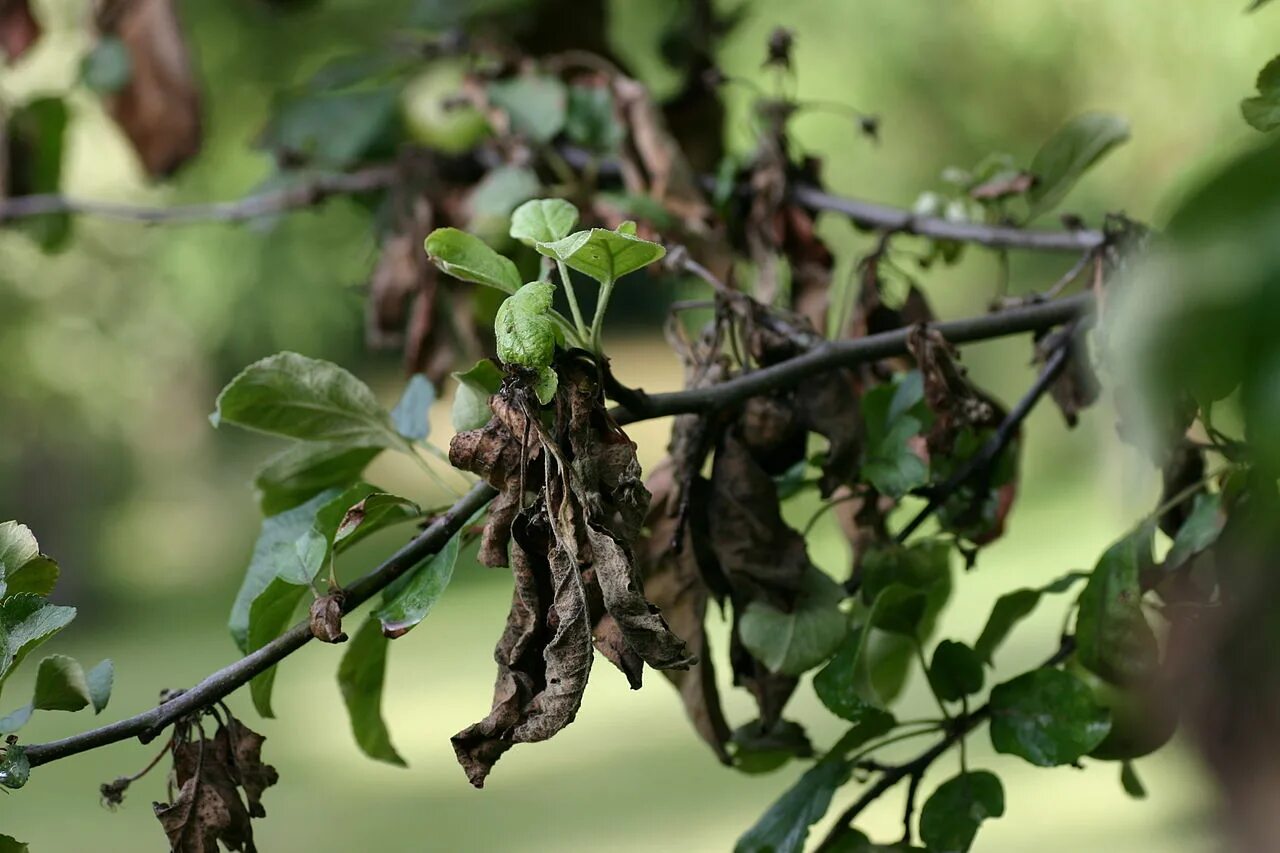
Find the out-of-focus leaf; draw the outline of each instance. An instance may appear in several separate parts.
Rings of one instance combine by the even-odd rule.
[[[308,93],[277,105],[270,121],[257,140],[258,146],[274,152],[278,160],[289,165],[304,163],[310,166],[341,169],[393,152],[399,118],[399,89],[393,86],[381,86],[334,92]]]
[[[571,268],[601,282],[612,282],[663,258],[667,251],[660,245],[640,238],[621,230],[616,231],[595,228],[577,232],[554,242],[537,244],[536,248],[541,254],[562,261]]]
[[[506,112],[510,118],[512,130],[538,143],[547,143],[557,135],[565,125],[567,109],[567,88],[557,79],[543,75],[525,75],[511,79],[495,81],[488,86],[488,93],[491,103]]]
[[[371,618],[366,621],[348,644],[338,670],[338,681],[358,746],[369,757],[398,766],[407,766],[405,762],[392,745],[387,727],[382,715],[382,699],[389,641],[384,637],[376,620]]]
[[[573,86],[569,89],[567,112],[564,128],[568,138],[574,142],[594,151],[605,154],[615,151],[626,134],[615,114],[614,99],[609,89],[603,86]]]
[[[1267,63],[1259,73],[1256,83],[1259,95],[1242,100],[1241,105],[1242,115],[1251,126],[1260,131],[1266,132],[1280,127],[1280,55]]]
[[[1102,742],[1110,730],[1111,724],[1108,711],[1097,704],[1088,686],[1072,674],[1057,669],[1039,668],[993,688],[990,695],[991,714],[990,735],[996,752],[1016,755],[1038,766],[1054,766],[1073,763]]]
[[[1067,591],[1076,582],[1089,576],[1087,572],[1071,572],[1041,588],[1023,588],[1004,594],[998,598],[983,630],[973,648],[980,658],[990,665],[995,651],[1004,641],[1015,626],[1033,611],[1044,594],[1055,594]]]
[[[802,726],[792,721],[780,719],[771,727],[757,719],[735,729],[729,740],[734,769],[749,775],[758,775],[772,772],[782,767],[794,758],[807,758],[813,756],[813,748]]]
[[[316,442],[298,442],[267,461],[259,470],[254,481],[262,513],[266,516],[275,515],[293,508],[326,490],[346,487],[358,481],[365,468],[384,449],[377,447],[351,447],[344,443]]]
[[[63,628],[75,618],[76,608],[48,604],[44,597],[31,593],[18,593],[6,597],[0,603],[0,637],[3,641],[3,646],[0,650],[0,687],[29,653]]]
[[[838,648],[848,629],[847,618],[838,606],[844,594],[841,586],[820,570],[810,568],[803,578],[801,591],[792,612],[784,612],[763,601],[753,601],[747,607],[739,622],[741,639],[745,647],[772,672],[790,675],[799,675],[823,662]]]
[[[483,359],[466,372],[452,374],[458,385],[455,393],[451,416],[454,430],[459,433],[482,428],[488,423],[492,416],[489,404],[489,398],[500,390],[503,377],[501,370],[488,359]]]
[[[1140,572],[1151,563],[1153,524],[1144,524],[1139,529],[1110,547],[1100,559],[1080,597],[1076,628],[1077,658],[1084,667],[1112,683],[1125,684],[1144,680],[1157,664],[1157,648],[1155,636],[1144,615],[1141,604]]]
[[[391,413],[392,421],[397,431],[404,437],[414,440],[425,440],[429,434],[428,412],[437,397],[434,386],[427,377],[419,373],[412,376],[400,400]]]
[[[118,92],[127,85],[132,75],[132,62],[127,48],[121,40],[114,37],[107,37],[100,40],[82,59],[80,70],[80,78],[88,88],[101,95],[109,95]]]
[[[985,820],[1002,816],[1004,812],[1004,791],[998,777],[987,771],[973,771],[959,775],[944,783],[933,793],[923,806],[920,817],[920,835],[931,853],[966,853],[970,848],[981,824]]]
[[[29,853],[29,848],[27,844],[16,840],[11,836],[0,834],[0,853]]]
[[[1052,209],[1065,197],[1080,178],[1107,153],[1130,137],[1128,122],[1117,116],[1099,112],[1089,112],[1078,116],[1069,121],[1044,144],[1034,157],[1030,169],[1037,181],[1028,194],[1030,205],[1030,218],[1034,218]]]
[[[398,431],[367,385],[334,363],[289,352],[282,352],[251,364],[229,383],[218,396],[215,411],[209,418],[215,426],[225,422],[256,431],[310,441],[340,443],[350,447],[408,448],[408,442]]]
[[[1120,779],[1123,790],[1132,798],[1140,800],[1147,798],[1147,792],[1131,761],[1122,761]]]
[[[86,682],[88,687],[90,699],[96,714],[104,710],[109,701],[113,686],[114,676],[114,666],[111,659],[105,659],[86,673]]]
[[[1226,521],[1222,508],[1220,495],[1201,492],[1195,496],[1190,514],[1178,530],[1171,548],[1164,561],[1164,566],[1172,568],[1178,567],[1191,557],[1203,551],[1216,541]]]
[[[442,271],[460,280],[487,285],[512,295],[521,287],[522,279],[514,263],[509,259],[499,254],[477,237],[455,228],[440,228],[433,231],[426,240],[425,246],[428,256]]]
[[[509,231],[512,212],[525,202],[538,195],[542,188],[541,182],[531,168],[524,166],[502,166],[491,170],[473,187],[469,197],[471,215],[468,225],[470,231],[495,238]]]
[[[41,34],[41,27],[31,10],[29,0],[9,0],[0,3],[0,52],[4,53],[9,65],[18,61],[39,38]]]
[[[562,199],[533,199],[518,206],[511,215],[510,236],[530,246],[543,242],[548,243],[557,241],[567,236],[578,222],[579,214],[578,209],[571,203]]]
[[[27,704],[17,709],[3,718],[0,718],[0,735],[7,735],[16,732],[24,726],[29,720],[34,710],[32,704]]]
[[[6,129],[8,149],[5,155],[6,174],[2,176],[5,193],[10,197],[60,192],[68,113],[66,103],[61,98],[43,97],[30,101],[9,115]],[[20,219],[12,225],[24,232],[46,252],[55,252],[67,246],[71,233],[71,220],[68,214],[49,214]]]
[[[524,286],[502,303],[494,320],[498,355],[506,364],[515,364],[537,369],[549,366],[553,358],[556,341],[556,327],[550,315],[555,286],[544,282],[533,282]]]
[[[937,696],[944,701],[958,701],[981,690],[984,680],[982,661],[965,643],[945,639],[935,648],[928,674],[928,678]]]
[[[72,658],[61,655],[52,655],[41,660],[37,673],[32,704],[35,710],[77,711],[91,704],[89,687],[82,666]]]
[[[450,538],[441,549],[409,573],[406,582],[397,585],[384,594],[384,605],[372,615],[381,625],[382,632],[389,638],[398,638],[418,624],[427,616],[450,582],[458,556],[461,537],[461,532]]]
[[[55,561],[39,552],[38,542],[28,527],[15,521],[0,523],[0,596],[22,593],[31,593],[42,596],[48,596],[55,587],[59,574],[59,568]]]

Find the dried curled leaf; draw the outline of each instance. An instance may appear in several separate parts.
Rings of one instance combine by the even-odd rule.
[[[1100,395],[1101,385],[1091,362],[1084,329],[1065,327],[1037,340],[1035,350],[1035,362],[1039,365],[1044,365],[1055,350],[1064,346],[1067,350],[1065,367],[1050,387],[1050,395],[1061,411],[1068,426],[1075,427],[1078,421],[1079,413],[1095,403]]]
[[[918,363],[923,381],[925,403],[934,415],[933,425],[925,439],[930,455],[946,456],[953,451],[958,433],[964,428],[991,423],[993,415],[992,406],[970,383],[963,368],[958,363],[959,353],[939,332],[924,325],[916,325],[907,337],[907,348]]]
[[[343,596],[339,593],[318,597],[311,604],[309,614],[310,629],[314,638],[327,643],[342,643],[347,641],[348,637],[342,630],[342,608]]]

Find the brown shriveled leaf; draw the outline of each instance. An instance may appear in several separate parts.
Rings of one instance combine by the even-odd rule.
[[[600,617],[594,620],[592,635],[593,642],[597,651],[614,665],[626,677],[631,688],[636,691],[642,686],[643,676],[643,660],[628,644],[616,619],[606,611]]]
[[[29,0],[0,0],[0,50],[5,54],[7,63],[11,65],[18,61],[39,38],[41,34],[41,27],[31,11]]]
[[[198,152],[202,143],[201,95],[194,74],[193,65],[173,0],[97,0],[95,11],[97,29],[102,36],[114,36],[123,42],[130,58],[131,75],[124,87],[104,99],[107,110],[129,139],[149,176],[159,178],[171,175]]]
[[[343,594],[339,592],[316,598],[311,604],[309,620],[312,635],[320,641],[333,644],[346,642],[348,637],[342,630],[342,616]]]
[[[1029,172],[1017,171],[1018,172],[1003,173],[969,190],[969,196],[976,200],[996,200],[1024,194],[1029,191],[1035,182],[1035,176]]]
[[[226,729],[220,727],[215,737],[181,741],[173,746],[174,777],[179,793],[172,804],[155,803],[154,808],[174,851],[181,853],[218,853],[219,841],[232,851],[255,851],[250,815],[241,799],[232,775],[234,767]]]
[[[925,403],[934,414],[934,423],[926,438],[929,455],[946,456],[952,452],[957,434],[962,428],[991,423],[993,416],[993,407],[970,383],[963,368],[957,362],[960,353],[938,332],[924,325],[916,325],[907,337],[908,350],[916,360],[923,379]]]
[[[770,671],[764,664],[752,656],[741,641],[738,629],[739,611],[736,606],[730,649],[730,659],[733,672],[733,683],[748,690],[755,700],[759,713],[759,718],[764,728],[771,728],[780,721],[786,704],[799,684],[799,678]]]
[[[1068,426],[1075,427],[1078,421],[1079,412],[1095,403],[1100,395],[1101,386],[1090,359],[1088,347],[1083,328],[1074,332],[1071,328],[1062,328],[1036,341],[1035,354],[1035,363],[1042,366],[1047,362],[1049,355],[1059,347],[1067,347],[1067,361],[1065,367],[1050,387],[1050,395],[1061,411]]]
[[[266,813],[261,801],[265,789],[276,784],[280,778],[275,768],[262,762],[261,751],[266,738],[250,729],[236,718],[228,714],[226,732],[236,779],[244,791],[250,817],[263,818]]]

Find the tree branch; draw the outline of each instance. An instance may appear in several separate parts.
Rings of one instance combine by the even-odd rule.
[[[218,701],[307,644],[313,637],[305,619],[271,642],[205,678],[194,687],[152,709],[129,718],[60,740],[26,747],[27,756],[33,767],[133,737],[149,743],[174,721]],[[621,424],[681,413],[698,413],[724,407],[754,396],[794,384],[797,380],[833,369],[906,353],[907,329],[845,341],[825,343],[799,357],[746,374],[714,387],[640,397],[639,411],[623,408],[613,410]],[[440,548],[497,493],[482,481],[419,535],[380,565],[345,588],[343,613],[351,612]],[[1092,295],[1082,294],[1066,299],[963,320],[933,324],[951,343],[966,343],[1048,328],[1076,319],[1091,309]]]

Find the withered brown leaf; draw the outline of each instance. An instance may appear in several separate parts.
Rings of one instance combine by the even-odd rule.
[[[225,729],[236,779],[244,791],[250,815],[257,818],[265,817],[266,813],[261,801],[265,789],[276,784],[280,778],[274,767],[263,763],[261,755],[262,747],[266,738],[250,729],[229,713]]]
[[[231,774],[233,766],[226,728],[221,727],[212,739],[201,737],[178,742],[173,746],[174,778],[179,793],[172,803],[155,803],[153,807],[174,851],[178,853],[218,853],[219,840],[230,850],[254,853],[255,848],[249,813],[241,799]]]
[[[1035,363],[1042,366],[1047,363],[1050,353],[1061,347],[1066,347],[1066,364],[1049,389],[1050,395],[1062,413],[1068,427],[1075,427],[1078,422],[1080,412],[1096,402],[1101,392],[1101,385],[1091,362],[1084,328],[1064,327],[1037,340],[1035,348]]]
[[[309,614],[310,629],[314,638],[327,643],[342,643],[347,641],[348,637],[342,630],[342,607],[343,597],[340,592],[318,597],[311,604]]]
[[[7,61],[11,65],[21,58],[39,38],[41,34],[41,27],[31,11],[29,0],[0,0],[0,51],[4,51]]]

